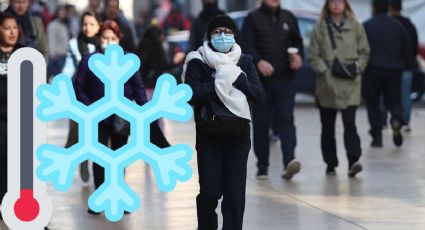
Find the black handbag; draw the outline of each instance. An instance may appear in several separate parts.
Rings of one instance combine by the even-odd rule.
[[[328,23],[328,31],[332,46],[333,51],[335,55],[335,57],[332,64],[331,69],[332,74],[337,77],[350,80],[355,80],[358,74],[358,66],[356,62],[348,64],[344,64],[337,55],[336,49],[336,45],[332,30],[331,25],[332,24]]]
[[[168,142],[163,133],[160,127],[158,121],[155,121],[150,124],[150,137],[151,143],[155,145],[160,148],[166,148],[170,146],[169,142]],[[130,123],[124,119],[114,114],[113,116],[112,114],[112,123],[113,133],[117,135],[129,136],[130,134]]]
[[[124,119],[114,114],[113,116],[112,114],[112,123],[113,133],[117,135],[129,136],[130,134],[130,123]]]
[[[197,122],[197,126],[200,131],[206,135],[213,137],[237,137],[245,135],[249,133],[250,129],[250,121],[244,118],[238,117],[232,113],[227,109],[223,103],[216,98],[215,100],[211,100],[205,103],[201,104],[199,117]]]

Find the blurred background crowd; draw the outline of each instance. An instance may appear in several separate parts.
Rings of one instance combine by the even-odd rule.
[[[156,36],[161,37],[165,55],[154,55],[156,60],[149,63],[155,63],[153,69],[148,70],[145,76],[155,77],[156,73],[165,71],[176,75],[180,75],[184,54],[196,49],[200,46],[207,23],[211,18],[219,14],[226,13],[235,20],[240,30],[244,19],[249,11],[259,5],[262,1],[250,0],[239,1],[211,0],[122,0],[117,4],[113,4],[106,8],[104,0],[85,0],[81,1],[65,0],[30,0],[31,5],[29,11],[32,15],[41,18],[46,34],[45,38],[41,38],[46,45],[39,48],[46,58],[49,57],[49,74],[53,76],[61,72],[64,67],[69,40],[78,37],[80,30],[80,21],[81,15],[85,10],[89,9],[99,13],[101,20],[112,19],[117,21],[124,35],[121,45],[130,52],[139,53],[146,53],[146,56],[153,56],[148,52],[151,50],[155,51],[159,48],[150,45],[148,41],[142,42],[143,33],[151,26],[156,26],[157,30],[146,34],[148,40]],[[425,4],[420,0],[406,1],[403,7],[403,13],[409,16],[418,29],[419,45],[419,57],[420,69],[413,74],[412,97],[413,101],[419,101],[425,91],[423,70],[425,53],[425,19],[422,13],[425,8]],[[287,0],[281,2],[282,7],[290,10],[296,15],[305,47],[304,53],[308,54],[309,50],[310,36],[314,26],[320,17],[320,8],[323,2],[311,0],[303,1]],[[314,73],[305,58],[302,68],[296,73],[295,82],[297,93],[302,96],[298,97],[299,101],[310,100],[314,94],[315,84]],[[371,17],[372,11],[369,1],[352,1],[353,8],[360,22]],[[3,12],[8,8],[9,0],[0,0],[0,8]],[[148,88],[152,87],[148,81]],[[161,60],[159,65],[157,57]]]
[[[48,64],[47,72],[49,81],[58,74],[63,73],[73,78],[77,99],[87,105],[92,103],[103,95],[103,87],[93,74],[88,72],[88,58],[90,54],[104,51],[107,45],[119,43],[125,51],[137,54],[142,62],[141,68],[125,86],[126,96],[141,105],[152,98],[157,78],[164,73],[170,73],[180,82],[186,55],[202,46],[207,36],[208,23],[216,16],[226,14],[233,20],[236,28],[217,27],[222,34],[235,35],[236,43],[245,45],[242,49],[255,52],[246,52],[254,57],[254,62],[266,93],[274,86],[274,81],[267,86],[266,81],[267,70],[263,71],[257,54],[259,48],[266,47],[265,53],[269,52],[273,54],[283,48],[292,48],[296,45],[300,54],[300,64],[289,72],[294,74],[293,79],[295,92],[312,102],[320,98],[322,91],[320,77],[322,57],[318,50],[324,47],[325,42],[315,34],[315,28],[320,26],[321,19],[331,19],[319,11],[324,2],[331,6],[346,6],[348,1],[340,0],[319,1],[315,0],[283,0],[275,4],[291,11],[295,17],[291,18],[295,25],[284,23],[278,29],[288,32],[290,25],[297,29],[296,41],[291,43],[280,37],[267,36],[270,40],[257,38],[265,38],[252,17],[249,12],[257,7],[265,11],[276,10],[269,12],[275,22],[277,9],[265,5],[279,1],[255,0],[227,1],[223,0],[91,0],[84,1],[57,0],[0,0],[0,9],[7,14],[1,14],[0,75],[7,75],[7,60],[13,51],[23,46],[35,48],[42,53]],[[387,60],[395,57],[401,63],[408,59],[402,55],[384,56],[380,52],[385,44],[394,47],[402,43],[403,51],[411,50],[415,60],[399,69],[411,71],[411,84],[399,83],[405,87],[411,88],[408,94],[408,101],[415,101],[423,104],[425,89],[425,7],[424,0],[409,0],[397,9],[392,8],[389,15],[401,18],[400,14],[409,16],[413,24],[412,31],[407,30],[410,42],[393,41],[390,35],[384,45],[373,39],[375,35],[385,30],[388,23],[382,23],[383,27],[377,28],[369,21],[364,24],[370,42],[368,46],[364,33],[362,58],[363,66],[356,66],[356,77],[365,67],[369,57],[369,45],[373,52],[369,61],[369,67],[377,63],[387,67],[394,67]],[[282,143],[288,139],[287,134],[274,130],[277,111],[274,115],[268,114],[260,119],[266,131],[263,140],[255,140],[255,118],[254,123],[254,146],[265,146],[266,151],[256,149],[257,157],[259,152],[267,152],[268,159],[268,142],[277,142],[280,138]],[[129,133],[117,133],[113,126],[115,117],[110,116],[100,127],[99,141],[115,150],[126,144]],[[334,132],[336,111],[324,110],[326,106],[322,104],[321,116],[330,119],[322,119],[326,139],[322,138],[322,148],[336,155]],[[348,11],[356,15],[356,26],[372,17],[371,1],[352,0],[353,10]],[[156,136],[151,138],[159,147],[166,147],[170,145],[162,134],[163,125],[160,120],[156,126]],[[76,123],[70,120],[70,128],[66,146],[69,147],[78,142],[78,128]],[[383,102],[379,102],[379,94],[372,105],[366,101],[368,110],[377,109],[382,104],[382,125],[387,126],[387,112]],[[403,102],[403,106],[409,105],[408,114],[403,116],[403,123],[397,124],[395,138],[399,136],[400,124],[404,127],[403,131],[410,132],[410,103]],[[296,145],[293,115],[293,103],[289,103],[290,131],[294,138],[288,142],[293,153]],[[354,91],[355,102],[346,102],[356,106],[349,114],[354,125],[355,111],[360,100],[360,81]],[[94,164],[95,188],[99,187],[103,182],[103,169]],[[374,135],[372,126],[373,147],[382,147],[381,127]],[[284,77],[284,65],[280,65],[282,60],[279,53],[265,57],[277,57],[276,72]],[[379,88],[382,82],[395,81],[386,79],[382,81],[367,82],[366,86],[377,86],[369,92],[386,91]],[[267,179],[267,164],[261,168],[261,161],[258,166],[257,179]],[[87,161],[80,166],[80,175],[87,183],[88,177]],[[328,163],[326,174],[333,174],[338,163]],[[395,82],[395,88],[389,89],[400,99],[400,84]],[[351,14],[335,27],[338,33]],[[380,123],[381,116],[375,116],[373,121],[369,113],[370,123]],[[257,116],[272,110],[258,107]],[[387,16],[387,8],[381,11],[375,9],[375,16],[380,14]],[[360,140],[355,145],[355,152],[360,154]],[[354,52],[346,52],[346,59],[350,59]],[[393,139],[396,145],[401,146],[402,140]],[[292,91],[292,83],[290,89],[284,88],[275,91]],[[328,47],[328,52],[335,51],[336,47]],[[283,174],[283,179],[291,179],[293,175],[287,176]],[[386,104],[386,97],[389,92],[384,92],[383,98]],[[98,215],[93,211],[88,209],[89,214]],[[324,94],[325,100],[330,98],[329,94]],[[295,174],[301,169],[298,161],[298,165]],[[272,34],[277,31],[267,31],[267,35]],[[360,43],[358,39],[349,43]],[[5,90],[0,89],[6,99]],[[336,83],[332,89],[340,87]],[[349,89],[349,84],[341,86]],[[356,137],[345,139],[359,139],[356,133]],[[285,169],[290,162],[286,160]],[[330,128],[326,128],[326,123],[330,124]],[[412,47],[405,45],[411,42]],[[260,35],[254,39],[254,34]],[[346,36],[350,39],[354,36]]]

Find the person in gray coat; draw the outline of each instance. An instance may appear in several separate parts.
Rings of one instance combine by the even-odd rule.
[[[356,19],[348,0],[327,0],[323,8],[321,18],[313,30],[311,37],[311,41],[309,59],[311,66],[316,73],[316,93],[317,103],[319,108],[322,127],[321,142],[321,146],[323,158],[327,166],[326,175],[332,175],[336,174],[335,168],[338,166],[338,162],[335,135],[335,122],[338,111],[341,111],[344,128],[344,141],[348,160],[349,176],[353,177],[362,170],[362,166],[359,162],[361,151],[360,139],[357,130],[355,122],[356,112],[361,100],[361,72],[365,70],[368,60],[370,52],[366,34],[363,27]],[[346,79],[338,77],[332,72],[332,64],[336,56],[344,63],[354,63],[357,67],[357,71],[354,79]],[[334,51],[329,31],[330,29],[337,49]]]

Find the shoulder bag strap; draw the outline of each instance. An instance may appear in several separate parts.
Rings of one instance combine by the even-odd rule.
[[[332,27],[331,29],[331,24],[329,23],[327,23],[327,27],[329,36],[331,41],[332,47],[332,48],[334,51],[335,53],[336,51],[336,45],[335,40],[333,34]]]

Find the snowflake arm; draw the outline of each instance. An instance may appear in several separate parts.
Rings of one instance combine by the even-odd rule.
[[[192,150],[186,145],[175,145],[168,148],[162,149],[156,148],[151,146],[150,148],[146,149],[144,153],[139,155],[141,158],[152,166],[156,179],[157,184],[161,191],[167,192],[172,191],[175,187],[178,181],[186,181],[190,179],[192,175],[192,170],[189,164],[189,162],[192,156]]]
[[[84,155],[85,154],[84,149],[76,145],[68,149],[60,148],[56,146],[46,144],[41,146],[37,150],[36,155],[40,162],[40,164],[36,172],[39,179],[43,181],[52,181],[55,188],[60,191],[67,191],[71,186],[75,171],[79,164],[85,160]]]
[[[192,107],[188,103],[192,96],[192,92],[191,88],[187,85],[183,84],[177,85],[175,78],[169,74],[162,74],[158,80],[156,86],[152,100],[144,107],[142,107],[140,112],[142,116],[151,122],[158,119],[162,117],[177,121],[183,122],[188,121],[192,117],[193,113]]]
[[[41,102],[40,106],[36,110],[37,115],[41,120],[45,121],[49,121],[56,120],[64,118],[70,118],[74,120],[79,120],[81,121],[80,117],[87,113],[87,109],[81,102],[77,101],[71,80],[65,75],[59,75],[55,77],[51,85],[46,84],[39,87],[37,91],[37,97]]]
[[[36,173],[39,179],[46,182],[51,181],[56,189],[64,191],[70,188],[75,170],[80,163],[88,159],[102,166],[105,170],[105,181],[90,197],[88,202],[91,209],[97,212],[105,212],[107,220],[116,221],[121,219],[125,211],[134,212],[140,205],[140,198],[125,182],[123,169],[138,160],[143,160],[152,166],[158,186],[163,191],[170,191],[175,188],[178,181],[188,181],[193,173],[189,165],[192,154],[190,147],[186,145],[177,145],[162,149],[150,143],[150,123],[162,117],[181,122],[189,120],[193,113],[191,106],[187,103],[193,95],[189,86],[183,84],[178,85],[171,75],[162,75],[158,80],[153,100],[147,103],[142,95],[143,89],[138,79],[131,79],[132,76],[139,77],[136,73],[140,66],[140,60],[134,54],[125,54],[121,47],[114,45],[107,47],[105,54],[93,54],[88,60],[90,70],[104,83],[105,91],[104,97],[88,106],[76,100],[75,94],[70,79],[64,76],[57,76],[51,85],[43,85],[38,88],[37,95],[41,103],[37,110],[37,116],[44,121],[48,121],[64,118],[71,118],[79,124],[79,143],[68,149],[65,149],[50,145],[42,145],[37,150],[37,158],[41,161]],[[98,123],[114,114],[119,115],[130,123],[131,133],[129,143],[114,152],[98,141]],[[140,88],[140,92],[134,94],[137,104],[124,96],[124,85],[130,78],[133,89]]]

